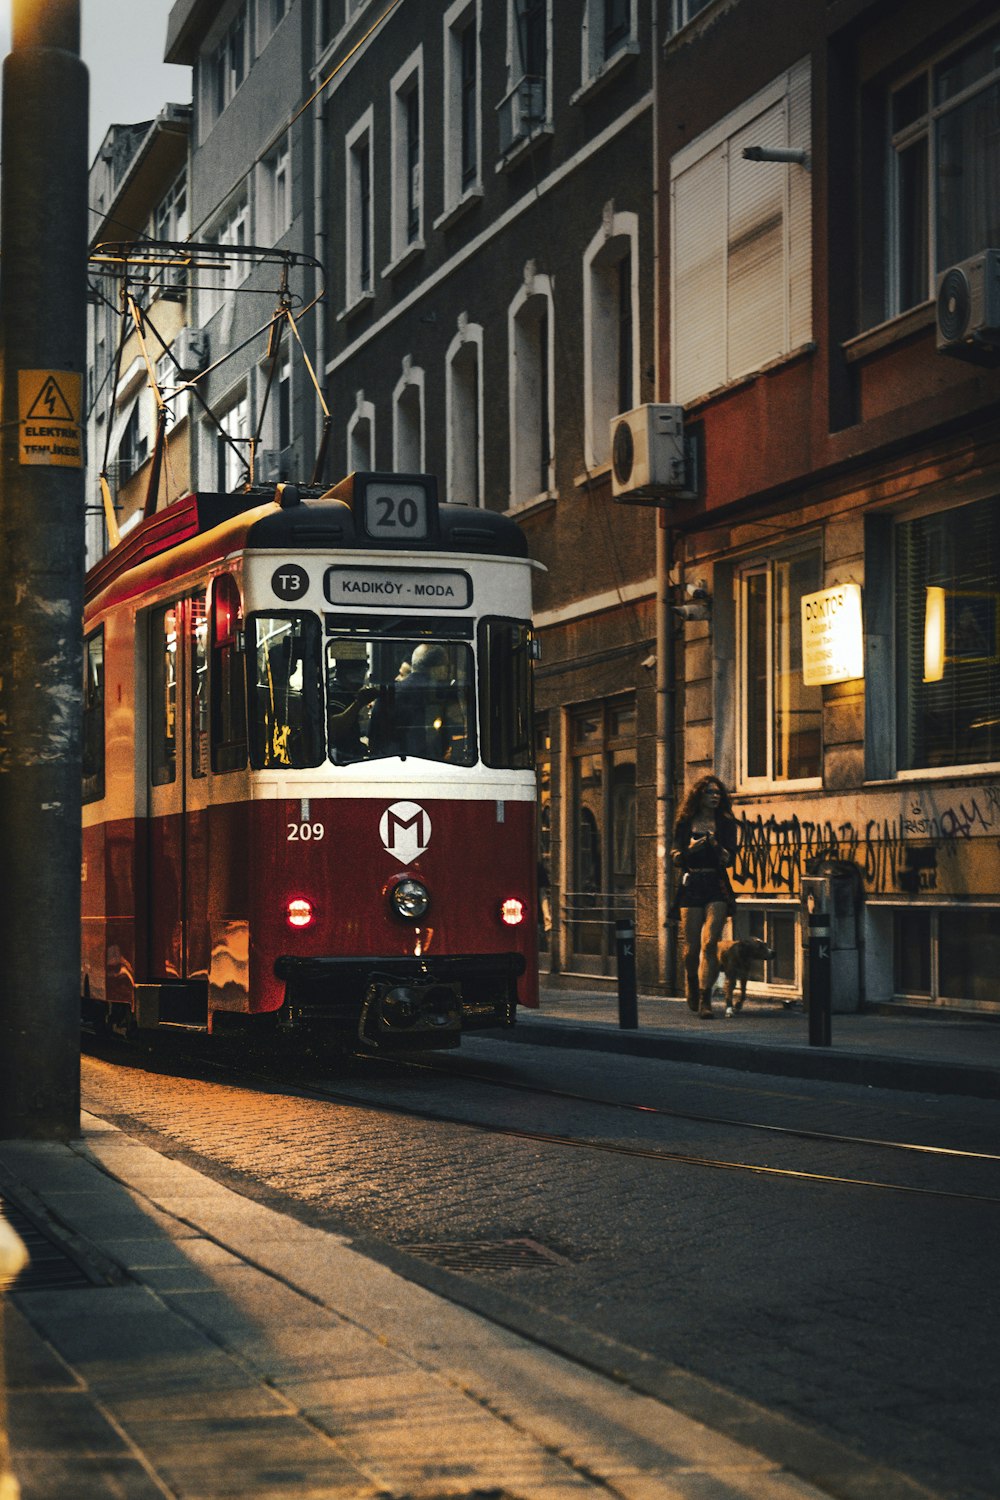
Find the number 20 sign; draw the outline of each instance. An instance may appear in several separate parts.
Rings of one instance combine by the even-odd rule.
[[[404,482],[396,483],[390,481],[367,487],[364,498],[364,528],[370,537],[382,539],[422,539],[428,535],[427,495],[421,486]]]

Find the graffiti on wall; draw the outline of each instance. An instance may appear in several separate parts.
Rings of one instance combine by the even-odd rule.
[[[736,809],[739,838],[733,881],[738,892],[783,895],[798,895],[802,875],[824,860],[847,860],[861,871],[868,894],[935,892],[949,895],[1000,894],[1000,782],[969,788],[935,791],[872,793],[850,800],[829,796],[812,804],[817,814],[754,811],[747,807]]]

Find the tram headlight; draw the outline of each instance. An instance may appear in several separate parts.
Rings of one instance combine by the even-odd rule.
[[[314,915],[312,903],[304,897],[294,897],[287,902],[286,917],[289,926],[296,929],[303,929],[312,923]]]
[[[399,916],[406,920],[420,919],[427,912],[430,902],[430,896],[428,890],[421,882],[414,879],[403,879],[394,886],[390,894],[392,905]]]
[[[508,926],[517,926],[523,922],[525,911],[524,904],[519,898],[511,897],[504,900],[501,905],[500,914],[502,922]]]

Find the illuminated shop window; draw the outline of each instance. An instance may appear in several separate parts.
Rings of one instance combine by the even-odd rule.
[[[896,530],[897,769],[903,771],[944,766],[989,764],[1000,761],[1000,509],[995,498],[899,523]]]
[[[739,576],[738,600],[739,688],[739,783],[742,788],[818,780],[822,770],[822,687],[805,685],[803,678],[801,610],[802,596],[819,590],[822,568],[820,548],[817,544],[785,557],[767,560],[744,569]]]

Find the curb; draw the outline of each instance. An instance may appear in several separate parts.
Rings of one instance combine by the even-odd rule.
[[[921,1093],[956,1095],[994,1100],[1000,1099],[1000,1071],[968,1064],[946,1064],[887,1056],[838,1052],[836,1048],[782,1047],[670,1036],[659,1033],[641,1033],[562,1021],[521,1021],[504,1039],[529,1045],[559,1046],[576,1050],[594,1050],[760,1073]]]

